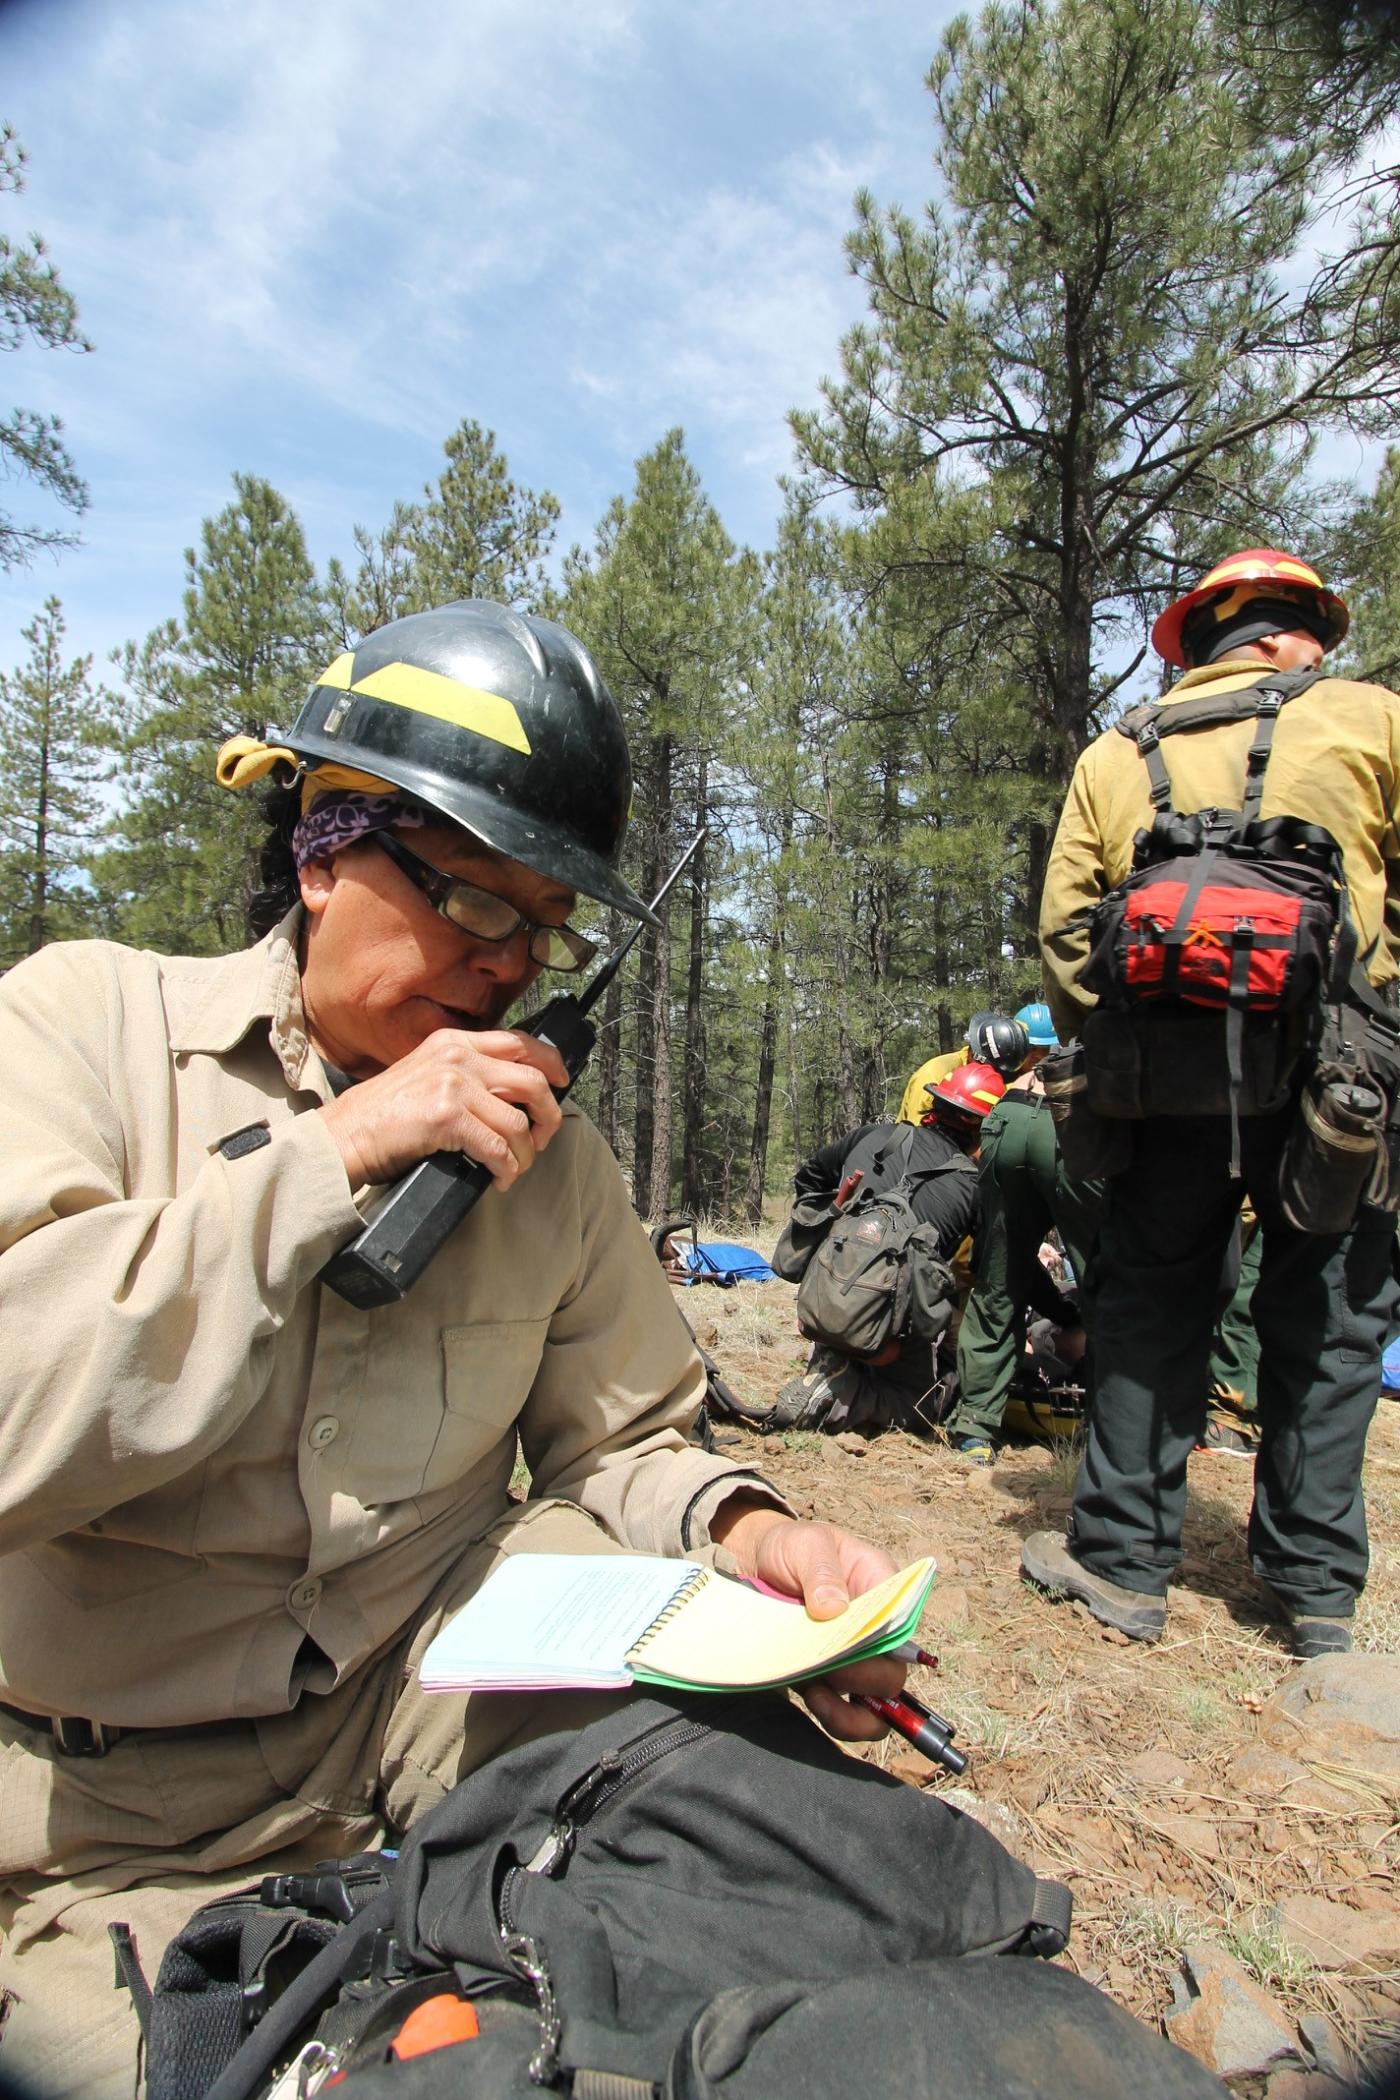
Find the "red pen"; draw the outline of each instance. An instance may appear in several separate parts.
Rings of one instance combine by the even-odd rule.
[[[865,1707],[885,1720],[907,1741],[931,1760],[940,1764],[956,1776],[966,1771],[968,1761],[965,1755],[951,1747],[951,1738],[955,1732],[953,1725],[931,1712],[906,1693],[894,1700],[863,1694],[854,1695]]]

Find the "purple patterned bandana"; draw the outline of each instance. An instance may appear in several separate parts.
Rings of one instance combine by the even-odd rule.
[[[297,872],[312,860],[325,860],[376,831],[396,826],[407,828],[422,826],[427,820],[424,811],[394,794],[373,794],[356,790],[339,790],[320,798],[296,825],[292,837],[292,848]]]

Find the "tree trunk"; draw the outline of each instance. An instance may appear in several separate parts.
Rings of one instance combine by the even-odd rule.
[[[645,1220],[669,1207],[672,1116],[670,1073],[670,942],[664,919],[661,930],[645,930],[639,944],[636,1037],[636,1104],[634,1120],[634,1206]],[[645,803],[651,819],[644,887],[648,897],[660,889],[670,852],[673,736],[667,731],[651,740],[648,755]]]
[[[606,1143],[616,1154],[619,1129],[619,1089],[621,1066],[622,975],[620,970],[611,980],[605,992],[599,1034],[598,1057],[598,1128]],[[608,916],[607,940],[609,953],[613,952],[623,936],[623,917],[614,909]]]
[[[46,699],[43,714],[43,733],[39,761],[38,799],[35,815],[35,857],[28,953],[34,954],[45,944],[47,929],[49,771],[51,744],[51,709]]]
[[[690,913],[685,1034],[683,1062],[682,1210],[697,1216],[709,1206],[703,1157],[706,1071],[706,1035],[703,991],[708,863],[706,844],[699,846],[690,865]],[[697,831],[708,822],[708,754],[700,754],[694,819]]]
[[[788,1096],[793,1161],[800,1164],[806,1156],[804,1147],[801,1096],[801,1066],[799,1052],[799,1039],[795,1009],[789,992],[786,1001],[787,1014]]]

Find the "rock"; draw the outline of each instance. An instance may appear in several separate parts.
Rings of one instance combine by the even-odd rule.
[[[1123,1769],[1127,1775],[1143,1785],[1159,1788],[1181,1788],[1189,1776],[1190,1766],[1169,1752],[1158,1749],[1148,1749],[1128,1760]]]
[[[853,1456],[860,1457],[866,1456],[869,1449],[868,1439],[853,1431],[845,1431],[837,1434],[832,1440],[837,1448]]]
[[[1400,1958],[1400,1918],[1393,1909],[1358,1911],[1316,1895],[1300,1894],[1288,1897],[1275,1908],[1274,1916],[1281,1931],[1297,1948],[1323,1970],[1339,1970],[1353,1966],[1388,1968]]]
[[[1165,1814],[1152,1818],[1154,1829],[1190,1854],[1206,1859],[1217,1859],[1220,1854],[1219,1834],[1215,1823],[1207,1816],[1184,1814]]]
[[[1018,1857],[1025,1857],[1027,1846],[1026,1830],[1017,1812],[1007,1802],[986,1802],[966,1786],[939,1791],[938,1798],[978,1823]]]
[[[1174,2004],[1166,2013],[1165,2026],[1169,2038],[1223,2078],[1257,2075],[1275,2068],[1302,2067],[1291,2023],[1279,2007],[1232,1957],[1212,1945],[1191,1945],[1181,1952],[1179,1977],[1173,1982]]]
[[[1305,1664],[1266,1705],[1295,1718],[1310,1728],[1321,1722],[1340,1721],[1365,1730],[1379,1740],[1400,1743],[1400,1657],[1366,1653],[1322,1657]]]
[[[1351,2090],[1349,2085],[1319,2070],[1288,2068],[1277,2072],[1269,2078],[1266,2090],[1268,2100],[1346,2100]]]
[[[1266,1800],[1275,1800],[1292,1784],[1307,1777],[1306,1768],[1295,1760],[1264,1744],[1255,1743],[1234,1758],[1229,1769],[1230,1784],[1235,1792]]]
[[[1350,2060],[1333,2023],[1322,2014],[1314,2012],[1305,2014],[1299,2020],[1299,2031],[1319,2070],[1342,2082],[1350,2081],[1352,2074]]]

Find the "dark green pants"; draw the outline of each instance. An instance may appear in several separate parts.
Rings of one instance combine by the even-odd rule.
[[[1074,1183],[1064,1172],[1051,1116],[1043,1096],[1010,1094],[989,1114],[984,1125],[979,1168],[980,1221],[974,1287],[958,1336],[959,1403],[947,1426],[952,1434],[994,1433],[999,1429],[1025,1338],[1033,1274],[1043,1240],[1051,1227],[1058,1233],[1079,1286],[1081,1311],[1088,1317],[1087,1280],[1097,1232],[1103,1185]]]
[[[1101,1230],[1095,1310],[1095,1403],[1086,1453],[1075,1492],[1072,1529],[1079,1558],[1095,1573],[1142,1594],[1161,1595],[1181,1558],[1188,1457],[1204,1425],[1211,1330],[1222,1261],[1243,1192],[1228,1172],[1230,1137],[1227,1118],[1161,1118],[1138,1126],[1134,1164],[1109,1183]],[[1380,1353],[1400,1298],[1391,1268],[1395,1220],[1365,1209],[1353,1230],[1338,1237],[1302,1234],[1283,1216],[1274,1190],[1292,1110],[1241,1121],[1243,1180],[1260,1216],[1261,1268],[1252,1306],[1260,1341],[1257,1420],[1261,1436],[1247,1540],[1254,1568],[1292,1611],[1349,1616],[1367,1573],[1368,1549],[1361,1475],[1366,1437],[1378,1394]]]
[[[1235,1290],[1216,1327],[1208,1370],[1209,1385],[1219,1384],[1241,1394],[1250,1412],[1256,1407],[1259,1346],[1252,1315],[1252,1295],[1259,1280],[1263,1238],[1256,1227],[1243,1248]]]

